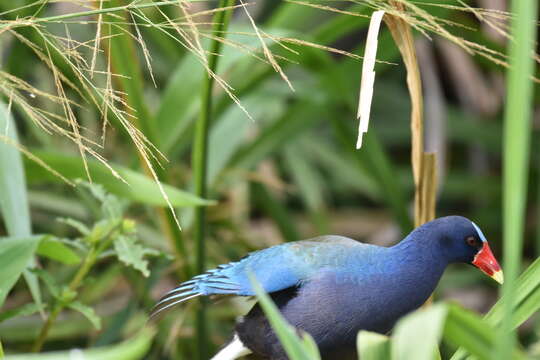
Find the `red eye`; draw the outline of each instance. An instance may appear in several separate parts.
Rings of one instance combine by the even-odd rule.
[[[475,247],[479,244],[478,243],[477,239],[473,236],[470,236],[466,238],[465,241],[469,246]]]

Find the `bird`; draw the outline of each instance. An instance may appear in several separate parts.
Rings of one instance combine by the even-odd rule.
[[[469,219],[459,216],[446,216],[428,222],[416,228],[396,245],[386,247],[363,243],[343,236],[331,235],[284,243],[251,253],[239,260],[218,266],[183,283],[164,295],[154,307],[151,313],[152,318],[177,305],[195,297],[215,295],[254,296],[250,273],[271,297],[285,319],[296,329],[310,334],[319,348],[321,358],[325,360],[355,358],[357,333],[362,329],[387,335],[399,318],[423,305],[433,292],[448,264],[464,263],[473,265],[498,282],[503,284],[503,273],[481,229]],[[231,360],[253,353],[265,359],[278,360],[289,359],[257,302],[247,314],[237,321],[232,339],[211,360]]]

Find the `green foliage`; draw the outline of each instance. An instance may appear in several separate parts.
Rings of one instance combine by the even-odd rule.
[[[0,128],[3,132],[0,144],[0,211],[9,235],[13,237],[19,237],[31,242],[28,238],[32,235],[31,222],[27,198],[27,190],[21,155],[18,150],[19,144],[15,123],[5,105],[0,100]],[[20,272],[8,273],[6,281],[0,289],[0,306],[2,306],[9,290],[22,273],[29,287],[35,302],[41,307],[41,294],[35,277],[25,268],[34,264],[32,253],[35,249],[32,244],[13,245],[11,250],[16,252],[21,256],[12,261],[18,261],[17,268]]]
[[[124,167],[110,164],[111,169],[94,160],[88,160],[87,162],[93,181],[100,184],[108,191],[116,195],[133,201],[156,206],[166,206],[166,202],[161,195],[158,187],[153,180],[139,173]],[[62,154],[54,152],[34,150],[32,152],[67,179],[75,180],[86,177],[84,166],[78,156]],[[163,184],[164,190],[172,204],[176,207],[186,207],[212,205],[212,201],[202,199],[192,194],[167,185]],[[56,183],[63,180],[34,162],[28,160],[24,163],[28,174],[28,179],[31,184]]]
[[[195,264],[212,266],[239,258],[250,250],[330,232],[370,240],[397,241],[396,227],[404,234],[412,227],[409,206],[413,191],[410,160],[409,100],[405,88],[406,77],[395,45],[385,26],[380,29],[378,60],[398,64],[377,63],[371,127],[361,151],[354,150],[357,99],[364,39],[371,12],[388,2],[340,2],[317,2],[258,1],[224,11],[210,11],[218,2],[194,1],[127,2],[122,0],[95,2],[88,8],[75,9],[61,2],[0,1],[0,39],[4,61],[0,66],[0,264],[0,339],[10,358],[68,359],[71,347],[89,347],[80,353],[91,359],[183,359],[204,356],[192,349],[196,324],[191,306],[161,322],[156,338],[149,328],[122,343],[122,339],[142,327],[158,293],[194,275]],[[445,89],[434,115],[428,114],[432,98],[426,100],[426,123],[445,112],[448,116],[437,144],[447,150],[446,174],[441,174],[437,215],[458,214],[470,217],[483,227],[497,255],[504,246],[507,307],[500,300],[483,319],[454,305],[440,303],[406,317],[389,337],[362,331],[357,340],[362,359],[435,358],[493,358],[492,346],[506,347],[495,355],[519,358],[538,349],[538,332],[522,326],[517,345],[505,346],[508,330],[517,328],[538,311],[540,300],[540,264],[531,250],[531,228],[540,229],[539,218],[515,210],[540,199],[524,185],[528,147],[530,98],[531,52],[534,9],[522,10],[530,19],[468,8],[455,1],[402,1],[408,8],[404,18],[432,38],[429,52],[437,54],[433,71]],[[502,71],[485,57],[506,62],[504,46],[480,19],[495,23],[515,19],[515,55],[510,56],[512,72],[504,127],[498,91],[481,92],[482,82],[489,88]],[[496,302],[492,284],[457,266],[444,277],[436,297],[474,289],[484,304]],[[246,309],[236,304],[220,303],[208,311],[208,350],[228,337],[235,316]],[[317,351],[309,337],[298,337],[262,295],[261,301],[293,357],[314,358]],[[462,63],[444,52],[441,36],[459,42],[460,36],[479,45],[459,44],[477,55]],[[184,231],[179,230],[156,181],[156,177],[179,216]],[[28,349],[31,343],[52,353],[10,355]],[[459,78],[449,64],[463,65],[463,73],[482,75]],[[205,120],[194,145],[197,117]],[[194,222],[195,207],[207,215],[202,221]],[[531,168],[530,178],[540,183],[538,168]],[[195,223],[206,238],[196,243]],[[524,267],[526,271],[513,285],[511,280]],[[426,80],[426,94],[438,97]],[[176,255],[172,264],[160,251]],[[247,19],[246,10],[253,16],[257,31]],[[539,147],[538,136],[532,136],[531,147]],[[518,1],[513,6],[530,5],[531,1]],[[41,160],[62,177],[42,167]],[[295,91],[290,91],[283,77],[290,81]],[[500,216],[504,207],[504,237]],[[471,86],[478,95],[468,97]],[[16,281],[23,273],[26,284]],[[520,228],[526,218],[530,227]]]
[[[32,236],[30,237],[14,237],[0,238],[0,262],[2,265],[2,275],[0,278],[0,305],[2,305],[8,293],[24,270],[26,269],[32,258],[41,238],[40,236]]]
[[[444,324],[448,314],[448,308],[443,304],[438,304],[418,311],[408,316],[398,323],[395,328],[393,333],[392,352],[392,360],[406,359],[431,360],[438,351],[438,345],[443,333]]]
[[[131,338],[126,340],[121,343],[101,348],[97,348],[86,350],[76,350],[52,352],[43,354],[32,354],[10,355],[4,357],[5,360],[69,360],[73,359],[74,354],[88,360],[131,360],[144,359],[145,355],[148,351],[155,333],[151,328],[144,328]]]
[[[360,359],[367,360],[383,360],[390,359],[391,357],[390,339],[387,336],[372,332],[366,331],[360,331],[357,337],[357,349]]]
[[[146,277],[148,277],[150,273],[148,269],[148,261],[144,259],[147,256],[155,256],[159,254],[156,250],[144,247],[137,243],[137,239],[133,236],[127,235],[123,235],[117,237],[114,241],[114,250],[119,260],[127,266],[131,266],[142,273]]]
[[[55,260],[67,265],[75,265],[80,263],[81,259],[79,255],[74,251],[70,249],[68,240],[65,242],[60,239],[48,236],[40,241],[38,246],[36,250],[36,255],[40,256]]]

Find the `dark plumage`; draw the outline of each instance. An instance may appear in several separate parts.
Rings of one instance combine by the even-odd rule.
[[[271,296],[288,322],[298,328],[311,334],[318,345],[324,359],[344,359],[343,350],[354,355],[356,334],[362,329],[385,333],[389,331],[400,317],[422,305],[434,290],[447,265],[451,263],[473,263],[498,281],[502,281],[500,269],[481,231],[467,218],[452,216],[435,220],[416,229],[397,245],[388,248],[365,244],[341,236],[325,236],[309,240],[287,243],[252,253],[239,261],[220,266],[194,278],[168,293],[155,307],[154,315],[190,298],[202,295],[225,294],[248,296],[254,295],[247,273],[251,271],[264,288]],[[259,306],[255,306],[237,325],[236,333],[241,343],[255,353],[273,359],[287,359],[280,344],[267,322]],[[229,353],[218,359],[233,359]]]

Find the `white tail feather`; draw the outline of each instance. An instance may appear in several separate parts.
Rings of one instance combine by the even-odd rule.
[[[237,334],[235,334],[232,341],[214,356],[211,360],[233,360],[237,359],[242,356],[248,355],[253,352],[246,347],[239,338]]]

